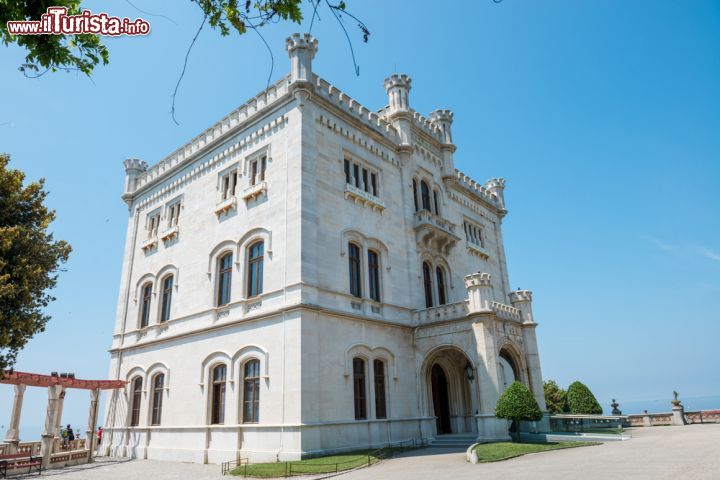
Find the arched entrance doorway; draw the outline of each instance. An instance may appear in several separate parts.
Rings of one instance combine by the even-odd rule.
[[[424,362],[423,369],[427,390],[426,404],[428,415],[435,418],[436,435],[452,434],[477,432],[477,425],[474,417],[478,409],[476,400],[477,396],[475,374],[475,370],[467,356],[458,348],[449,346],[439,348],[429,354]]]
[[[431,376],[431,380],[433,407],[436,418],[436,426],[437,434],[446,434],[452,432],[450,421],[449,401],[448,392],[448,384],[446,375],[439,363],[432,366]]]

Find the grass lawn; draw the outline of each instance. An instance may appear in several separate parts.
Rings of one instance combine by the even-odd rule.
[[[402,449],[384,449],[381,453],[377,451],[358,451],[289,462],[278,462],[254,464],[237,467],[229,473],[233,475],[256,477],[281,477],[287,474],[297,475],[330,473],[347,470],[370,464],[376,463],[382,459],[390,456],[395,452]]]
[[[600,444],[596,442],[559,442],[537,443],[523,443],[499,442],[497,443],[480,444],[475,448],[478,458],[481,463],[500,461],[527,454],[547,451]]]

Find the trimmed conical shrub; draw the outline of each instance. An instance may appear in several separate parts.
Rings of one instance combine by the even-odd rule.
[[[602,408],[595,397],[589,389],[589,388],[579,381],[575,381],[568,387],[567,394],[567,403],[569,408],[569,412],[573,414],[592,414],[599,415],[603,413]]]

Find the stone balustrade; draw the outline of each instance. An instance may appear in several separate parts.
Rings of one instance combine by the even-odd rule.
[[[424,309],[414,311],[413,316],[416,323],[424,323],[441,322],[465,317],[469,313],[468,300],[462,300],[462,301],[450,304],[441,305]]]
[[[522,322],[522,316],[520,310],[517,308],[494,301],[491,301],[490,304],[491,309],[493,310],[498,317],[508,320]]]

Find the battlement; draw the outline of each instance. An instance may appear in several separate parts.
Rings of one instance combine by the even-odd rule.
[[[532,302],[532,292],[528,290],[516,290],[518,291],[513,291],[508,294],[511,303],[514,304],[524,302]]]
[[[486,187],[480,184],[459,170],[456,169],[454,179],[458,185],[466,189],[471,193],[492,204],[493,205],[498,206],[498,197]]]
[[[314,76],[315,93],[339,108],[345,111],[397,144],[400,140],[397,130],[382,115],[368,109],[359,102],[343,92],[333,85],[318,76]]]
[[[126,173],[135,172],[139,173],[147,171],[149,165],[145,161],[135,158],[128,158],[123,163]]]
[[[309,50],[312,56],[314,56],[318,49],[318,40],[308,33],[303,34],[295,33],[286,39],[286,49],[288,52],[292,52],[297,49],[305,49]]]

